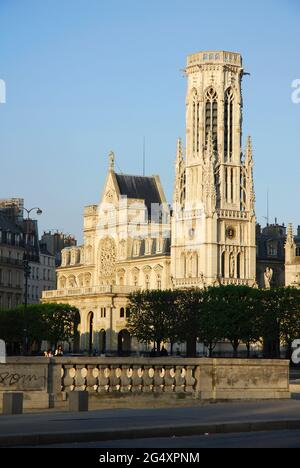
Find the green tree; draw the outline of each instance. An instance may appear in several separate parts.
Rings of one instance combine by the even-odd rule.
[[[230,341],[234,351],[234,357],[237,356],[239,345],[243,342],[248,346],[248,356],[250,353],[250,347],[251,343],[258,341],[260,337],[261,331],[259,324],[259,317],[258,298],[256,290],[247,286],[228,286],[220,287],[220,293],[223,294],[223,316],[224,338]]]
[[[199,313],[199,322],[198,335],[199,339],[208,349],[209,353],[209,357],[212,357],[215,348],[218,342],[224,339],[223,320],[222,315],[224,311],[223,298],[223,294],[220,287],[208,287],[203,293],[203,302],[200,315]]]
[[[48,341],[55,347],[60,342],[68,341],[74,338],[77,332],[77,328],[80,318],[78,309],[66,304],[39,304],[28,306],[27,313],[27,319],[29,338],[29,346],[39,349],[42,341]],[[0,311],[0,337],[8,343],[17,343],[22,346],[23,337],[24,315],[24,305],[11,310],[4,310]]]
[[[130,295],[129,300],[130,316],[127,320],[127,327],[130,334],[136,337],[138,341],[146,343],[153,342],[158,352],[160,352],[162,343],[166,341],[175,342],[177,339],[178,324],[176,318],[176,309],[175,305],[176,292],[172,291],[154,291],[149,291],[137,292]]]
[[[196,357],[196,350],[197,338],[199,337],[200,321],[200,316],[203,305],[203,291],[199,289],[188,289],[190,290],[177,291],[175,312],[174,314],[176,319],[175,323],[177,330],[176,334],[178,342],[187,342],[187,357]]]
[[[281,342],[286,346],[286,358],[291,360],[292,350],[292,345],[293,341],[300,338],[300,290],[295,288],[279,288],[276,292],[278,303],[279,329],[279,333]]]

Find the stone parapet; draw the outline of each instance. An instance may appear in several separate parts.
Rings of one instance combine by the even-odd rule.
[[[150,358],[99,358],[77,357],[54,359],[38,358],[34,359],[28,358],[8,359],[8,363],[0,366],[0,394],[9,391],[25,391],[24,405],[28,407],[39,407],[38,403],[48,405],[52,402],[61,401],[67,393],[75,391],[88,391],[90,396],[138,398],[140,396],[145,400],[153,398],[175,399],[186,398],[197,399],[206,401],[213,400],[290,399],[289,380],[289,361],[261,360],[217,359]]]

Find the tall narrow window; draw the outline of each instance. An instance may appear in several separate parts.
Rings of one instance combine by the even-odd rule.
[[[199,134],[200,126],[200,105],[198,101],[197,105],[196,122],[197,127],[196,136],[196,142],[197,152],[199,155],[200,145],[200,132]]]
[[[237,278],[240,279],[241,277],[241,256],[240,252],[237,256]]]
[[[195,91],[193,99],[193,113],[192,117],[193,121],[193,151],[194,155],[198,154],[200,149],[200,137],[199,133],[200,117],[200,104],[198,100],[197,92]]]
[[[225,97],[224,121],[224,143],[225,161],[231,161],[233,153],[233,106],[234,96],[231,88],[226,91]]]
[[[212,87],[206,92],[205,103],[206,101],[205,108],[205,140],[206,144],[207,142],[209,134],[211,132],[213,140],[215,149],[217,149],[218,139],[218,103],[217,99],[218,99],[216,91]]]
[[[221,274],[222,278],[225,278],[225,267],[226,257],[226,253],[224,252],[222,253],[221,262]]]
[[[196,116],[196,101],[194,97],[193,106],[193,115],[192,120],[193,118],[193,154],[195,154],[196,148],[196,130],[195,126]]]

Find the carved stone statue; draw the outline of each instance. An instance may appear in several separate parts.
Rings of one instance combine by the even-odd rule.
[[[235,274],[235,259],[234,255],[231,255],[230,258],[230,278],[234,278]]]
[[[91,276],[88,272],[85,276],[85,285],[86,287],[90,287],[91,283]]]
[[[69,287],[72,288],[76,288],[77,286],[77,282],[75,277],[73,276],[72,275],[69,279]]]
[[[271,284],[273,277],[273,269],[267,267],[264,274],[265,289],[269,289],[271,288]]]

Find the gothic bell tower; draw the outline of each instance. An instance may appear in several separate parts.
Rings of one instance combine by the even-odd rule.
[[[242,80],[244,73],[241,54],[219,51],[196,53],[189,56],[185,71],[188,81],[186,105],[186,148],[185,153],[179,140],[177,147],[174,204],[172,224],[172,273],[174,287],[188,287],[218,284],[255,284],[256,271],[255,213],[254,209],[255,199],[254,191],[252,146],[250,136],[247,141],[245,153],[242,153]]]

